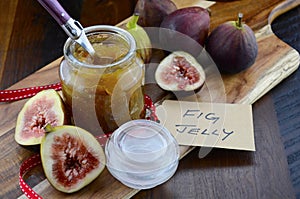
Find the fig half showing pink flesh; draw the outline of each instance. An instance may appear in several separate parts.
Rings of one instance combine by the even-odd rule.
[[[158,66],[155,73],[155,78],[158,85],[163,89],[167,91],[177,92],[180,91],[187,92],[194,91],[198,91],[203,85],[205,81],[205,73],[203,68],[192,55],[183,51],[175,51],[162,60]]]
[[[106,160],[104,152],[100,144],[93,135],[81,128],[74,126],[62,125],[64,126],[52,127],[48,124],[46,128],[48,132],[46,134],[41,143],[41,151],[40,151],[43,168],[46,176],[51,185],[58,190],[67,193],[71,193],[81,189],[90,183],[96,178],[98,177],[105,167]]]
[[[64,124],[66,119],[65,117],[64,106],[60,96],[55,90],[49,89],[50,90],[45,90],[38,93],[33,97],[26,102],[21,110],[18,115],[15,131],[15,138],[16,142],[22,145],[35,145],[40,143],[45,134],[44,126],[47,124],[54,126],[59,126]]]

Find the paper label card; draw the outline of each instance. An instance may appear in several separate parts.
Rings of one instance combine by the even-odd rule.
[[[179,145],[200,146],[222,148],[244,150],[255,151],[252,111],[252,106],[247,104],[233,104],[211,103],[205,103],[181,101],[165,100],[162,105],[157,107],[156,112],[161,124],[169,130],[176,139]]]

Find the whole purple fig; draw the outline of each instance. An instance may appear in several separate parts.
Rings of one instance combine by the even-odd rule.
[[[257,42],[254,33],[250,27],[242,22],[243,13],[239,13],[237,21],[232,21],[226,22],[220,25],[213,30],[207,39],[206,46],[206,51],[208,52],[219,69],[221,73],[226,73],[231,74],[238,73],[250,67],[254,63],[257,56],[258,50]]]
[[[166,17],[164,19],[161,24],[161,28],[165,28],[182,33],[190,37],[196,41],[202,46],[203,46],[206,39],[208,35],[210,23],[210,19],[209,14],[207,10],[201,7],[197,7],[196,6],[192,7],[187,7],[179,9],[173,12]]]
[[[176,10],[177,8],[175,4],[170,0],[138,0],[138,1],[135,8],[135,12],[140,14],[138,15],[140,16],[137,24],[143,27],[159,27],[163,19],[170,13]]]

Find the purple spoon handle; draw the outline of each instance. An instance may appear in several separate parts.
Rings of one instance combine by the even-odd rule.
[[[83,28],[79,22],[72,19],[64,9],[59,3],[57,0],[37,0],[49,13],[58,23],[71,39],[72,39],[82,46],[90,55],[94,55],[95,51],[89,41],[84,32]]]
[[[38,0],[38,1],[51,15],[59,24],[60,25],[64,25],[70,18],[69,14],[67,13],[57,0]]]

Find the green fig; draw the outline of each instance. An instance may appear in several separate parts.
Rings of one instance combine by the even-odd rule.
[[[128,23],[124,26],[120,26],[129,32],[134,38],[136,42],[137,48],[137,53],[145,63],[149,63],[151,58],[152,52],[152,47],[150,39],[147,33],[142,27],[137,24],[139,17],[139,16],[136,12],[131,18]]]

